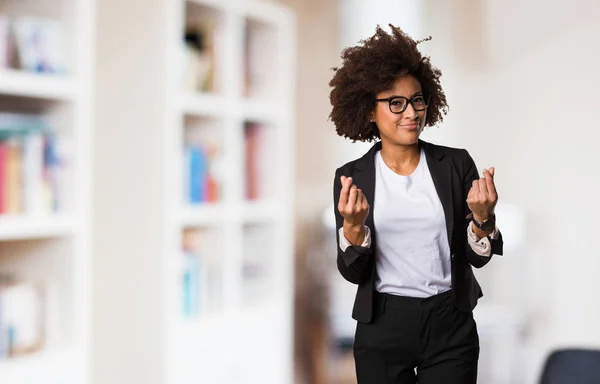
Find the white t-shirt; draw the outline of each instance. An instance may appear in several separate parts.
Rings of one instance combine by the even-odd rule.
[[[376,174],[375,197],[373,216],[376,231],[377,243],[374,251],[377,271],[376,289],[380,292],[413,297],[428,297],[449,290],[451,286],[451,262],[443,209],[428,167],[425,152],[421,150],[419,163],[413,174],[406,176],[398,175],[385,164],[379,151],[375,154],[375,170]],[[491,245],[488,237],[478,238],[470,224],[467,228],[467,239],[470,246],[479,256],[491,257]],[[339,247],[344,252],[352,244],[345,238],[342,226],[339,230]],[[371,247],[371,229],[366,225],[366,233],[361,247]],[[499,230],[497,225],[489,237],[496,240],[499,236]]]
[[[375,251],[377,273],[376,288],[378,292],[415,297],[428,297],[451,289],[451,273],[450,252],[443,208],[427,165],[426,156],[422,149],[418,166],[410,176],[403,176],[392,171],[384,162],[379,151],[375,156],[376,186],[373,216],[377,241]]]

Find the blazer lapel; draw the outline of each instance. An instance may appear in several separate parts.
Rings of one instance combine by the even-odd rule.
[[[452,250],[452,244],[454,220],[454,210],[452,188],[452,171],[451,166],[448,162],[444,160],[444,155],[442,151],[438,151],[435,146],[429,143],[419,140],[425,152],[428,166],[438,195],[441,201],[443,208],[445,217],[448,240],[450,248]]]
[[[353,175],[354,183],[360,188],[361,188],[370,206],[370,210],[365,223],[371,230],[372,241],[375,242],[375,229],[373,215],[375,200],[374,202],[375,192],[375,165],[374,160],[376,152],[381,149],[381,142],[379,141],[374,145],[373,145],[369,151],[359,159],[355,165],[355,170]]]
[[[448,240],[450,248],[452,250],[452,242],[454,222],[454,214],[452,184],[452,172],[451,165],[444,159],[444,155],[442,151],[437,150],[435,146],[429,143],[419,140],[419,144],[424,150],[427,162],[435,187],[437,193],[441,201],[445,217]],[[365,223],[371,230],[372,240],[375,241],[375,229],[373,216],[376,178],[375,177],[375,165],[374,160],[376,152],[381,149],[381,141],[378,141],[365,155],[358,160],[355,166],[355,171],[353,175],[354,183],[361,188],[371,208]]]

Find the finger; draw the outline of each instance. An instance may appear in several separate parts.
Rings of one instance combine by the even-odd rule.
[[[493,167],[489,168],[488,170],[490,173],[493,178],[495,174],[495,168]]]
[[[480,198],[484,198],[487,197],[488,194],[487,185],[484,178],[481,178],[478,183],[479,187],[479,196]],[[485,174],[487,171],[488,170],[484,170],[483,172],[485,176]]]
[[[348,212],[352,210],[352,209],[356,203],[356,199],[358,192],[357,194],[357,189],[356,185],[352,185],[352,186],[350,189],[348,200],[346,207],[346,208]]]
[[[357,195],[355,207],[355,212],[360,211],[363,203],[364,197],[364,195],[361,189],[357,189]]]
[[[474,189],[475,188],[471,187],[468,193],[467,198],[467,202],[471,202],[473,198],[474,190]]]
[[[472,199],[474,200],[478,198],[480,189],[479,188],[479,180],[475,180],[472,182],[472,186],[470,192],[471,194],[472,192]]]
[[[485,180],[487,188],[488,191],[490,195],[495,195],[496,193],[496,191],[493,177],[492,173],[488,171],[484,172]]]
[[[344,178],[346,177],[344,176],[341,177],[342,185],[342,190],[341,188],[338,204],[338,210],[342,211],[344,209],[348,202],[348,194],[349,190],[348,185],[348,178]]]

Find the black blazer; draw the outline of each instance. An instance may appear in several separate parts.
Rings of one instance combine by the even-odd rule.
[[[374,160],[376,152],[381,149],[381,142],[377,142],[364,156],[346,164],[336,170],[334,182],[334,206],[336,221],[337,266],[342,276],[350,282],[358,285],[352,316],[356,320],[367,323],[371,321],[373,310],[373,299],[375,291],[376,269],[374,251],[377,240],[373,218],[375,187],[375,165]],[[472,311],[478,300],[483,294],[481,289],[472,271],[472,266],[479,268],[488,263],[492,257],[481,257],[472,250],[467,241],[467,225],[471,221],[465,217],[471,212],[466,201],[473,180],[479,179],[478,171],[472,158],[466,150],[440,146],[419,140],[419,144],[424,151],[430,172],[444,211],[451,255],[451,280],[454,302],[457,308],[463,311]],[[353,245],[342,252],[339,246],[339,230],[343,225],[343,218],[337,209],[341,187],[340,176],[353,177],[353,183],[362,190],[371,208],[365,224],[371,229],[372,242],[369,248]],[[491,240],[492,254],[501,255],[503,246],[501,234],[497,240]]]

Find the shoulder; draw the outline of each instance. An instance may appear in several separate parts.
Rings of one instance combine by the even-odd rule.
[[[462,148],[440,145],[428,142],[423,142],[424,148],[439,157],[445,157],[450,159],[454,162],[460,163],[468,161],[472,161],[471,157],[469,153],[466,149]]]
[[[356,164],[360,159],[360,158],[348,162],[341,166],[336,169],[336,175],[342,176],[351,176],[354,172],[354,171]]]
[[[360,157],[346,163],[340,167],[336,171],[336,176],[353,176],[355,169],[368,169],[374,166],[374,159],[375,155],[381,148],[381,142],[377,141],[365,154]]]

